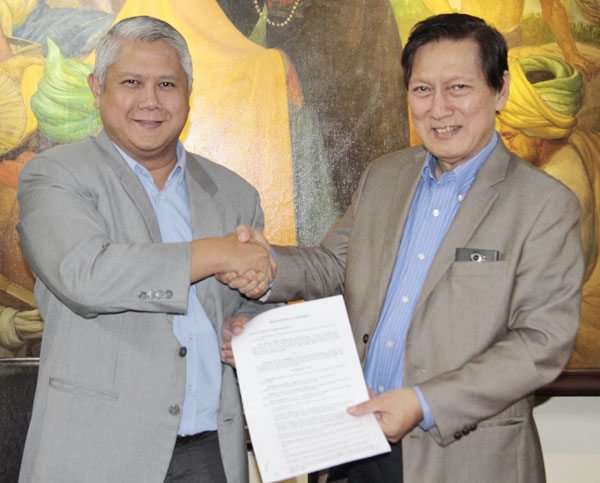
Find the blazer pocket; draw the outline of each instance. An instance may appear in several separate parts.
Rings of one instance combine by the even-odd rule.
[[[455,261],[451,266],[451,273],[456,276],[484,276],[501,275],[506,273],[508,269],[508,261],[504,260],[491,262],[474,262],[466,261],[468,262]]]
[[[97,388],[77,383],[73,383],[59,378],[50,377],[49,382],[49,386],[57,390],[79,395],[98,398],[115,401],[119,400],[119,394],[115,392]]]
[[[484,421],[479,423],[477,427],[480,428],[508,427],[522,425],[526,422],[526,418],[520,417],[512,417],[510,418],[492,419]]]

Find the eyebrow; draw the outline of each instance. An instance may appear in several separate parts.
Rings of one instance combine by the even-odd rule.
[[[149,77],[144,74],[126,71],[121,71],[123,72],[116,73],[115,76],[121,78],[146,78]],[[180,78],[176,75],[168,74],[158,75],[158,79],[162,81],[167,80],[177,80]],[[153,75],[152,78],[156,78]]]

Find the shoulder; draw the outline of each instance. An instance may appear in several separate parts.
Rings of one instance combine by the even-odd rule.
[[[73,143],[57,145],[43,151],[29,161],[24,167],[20,176],[21,179],[26,178],[30,175],[41,175],[49,178],[64,179],[69,177],[80,178],[83,176],[87,177],[89,173],[102,168],[106,164],[101,161],[106,158],[108,154],[98,144],[95,138],[88,137]]]
[[[525,193],[528,197],[536,199],[541,202],[550,198],[554,198],[558,197],[565,200],[577,201],[576,197],[572,190],[556,177],[532,165],[519,157],[515,153],[510,153],[511,158],[506,179],[511,190]]]
[[[363,181],[366,185],[374,183],[388,185],[394,184],[399,178],[407,176],[412,177],[417,173],[420,173],[427,154],[426,150],[421,145],[391,152],[371,162],[363,174]]]
[[[420,168],[427,157],[427,151],[421,146],[415,146],[391,152],[380,157],[372,162],[372,169],[376,172],[385,172],[401,170],[403,169],[413,167],[416,163]]]

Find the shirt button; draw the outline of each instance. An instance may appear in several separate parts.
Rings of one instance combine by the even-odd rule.
[[[388,340],[386,343],[386,347],[391,348],[393,347],[394,343],[392,340]]]
[[[459,200],[457,201],[463,201],[465,196],[461,194],[462,195],[458,195],[457,199]]]
[[[168,413],[176,417],[180,412],[180,408],[177,404],[169,406]]]
[[[434,217],[438,217],[440,215],[440,211],[438,209],[434,209],[432,212],[432,214]]]
[[[364,334],[362,339],[363,343],[367,343],[369,339],[369,334]]]
[[[192,391],[192,387],[193,387],[190,383],[187,387],[188,391],[192,392],[190,391]]]
[[[407,296],[403,296],[401,299],[402,302],[406,304],[407,303],[409,302],[409,298]]]
[[[385,392],[384,391],[384,387],[383,385],[379,385],[378,387],[378,391],[381,393]]]
[[[423,260],[425,259],[425,254],[421,253],[420,252],[417,256],[418,259],[422,261]]]
[[[184,357],[185,357],[187,353],[187,349],[184,345],[183,347],[180,347],[179,352],[179,356],[183,358]]]
[[[187,336],[188,340],[192,341],[193,340],[193,336],[194,335],[190,334]]]

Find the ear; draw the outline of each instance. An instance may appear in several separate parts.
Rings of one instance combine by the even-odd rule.
[[[94,97],[94,104],[96,108],[100,108],[100,98],[102,91],[100,84],[98,80],[94,75],[95,74],[90,73],[87,78],[88,85]]]
[[[496,106],[496,112],[500,112],[505,106],[507,102],[509,97],[510,87],[510,75],[507,69],[503,74],[504,83],[502,89],[497,93]]]

